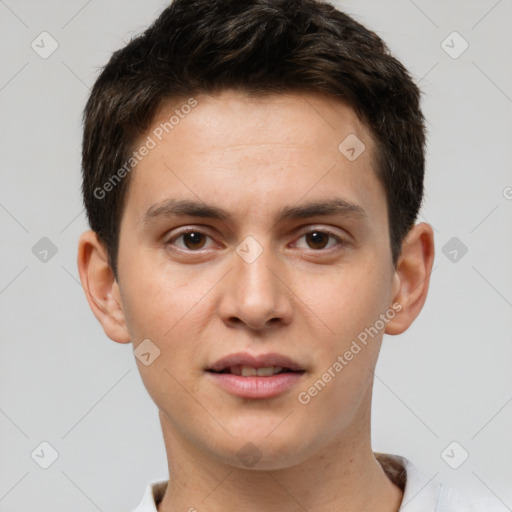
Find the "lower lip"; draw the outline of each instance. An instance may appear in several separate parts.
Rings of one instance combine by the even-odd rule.
[[[230,393],[243,398],[269,398],[277,396],[289,390],[296,385],[303,375],[303,373],[293,372],[287,372],[271,376],[265,377],[254,376],[246,377],[225,373],[220,373],[208,372],[218,385]]]

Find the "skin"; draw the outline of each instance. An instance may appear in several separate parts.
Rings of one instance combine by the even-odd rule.
[[[118,265],[120,279],[115,281],[103,246],[91,230],[80,237],[78,256],[80,278],[92,310],[109,338],[119,343],[133,343],[133,349],[148,337],[161,351],[149,367],[136,360],[145,387],[158,407],[168,459],[170,482],[158,511],[167,512],[182,510],[268,512],[317,511],[398,511],[403,492],[389,480],[371,449],[370,417],[373,375],[384,332],[395,336],[406,330],[420,312],[426,298],[434,255],[433,229],[426,223],[417,224],[409,232],[396,268],[392,265],[385,193],[374,171],[374,143],[368,129],[349,106],[321,95],[292,93],[256,99],[232,90],[211,96],[197,95],[198,105],[138,164],[132,174],[121,222]],[[289,356],[307,369],[300,383],[290,391],[271,399],[240,399],[217,386],[204,369],[223,356],[241,351],[257,354],[275,352]],[[296,398],[326,372],[365,328],[369,327],[395,303],[403,307],[355,357],[305,406]],[[230,220],[191,217],[166,217],[143,223],[147,209],[170,198],[200,200],[229,210]],[[358,205],[366,211],[364,216],[338,214],[277,221],[281,208],[337,197]],[[348,160],[337,147],[350,134],[355,134],[367,147],[355,161]],[[254,238],[262,249],[260,257],[248,264],[235,250],[248,235]],[[256,446],[261,459],[251,468],[236,455],[249,442]],[[164,106],[141,142],[149,135],[183,101]],[[178,237],[185,227],[195,228],[206,236]],[[329,229],[336,237],[306,234]]]

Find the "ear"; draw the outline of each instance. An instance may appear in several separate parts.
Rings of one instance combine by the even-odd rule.
[[[108,262],[107,252],[94,231],[88,231],[83,233],[79,239],[77,263],[81,282],[91,310],[102,326],[106,334],[110,339],[119,343],[127,343],[131,341],[127,328],[118,284]]]
[[[408,328],[419,314],[426,300],[434,258],[434,237],[432,227],[424,222],[414,226],[404,240],[393,278],[393,303],[400,304],[402,309],[386,324],[385,334],[393,335],[401,334]]]

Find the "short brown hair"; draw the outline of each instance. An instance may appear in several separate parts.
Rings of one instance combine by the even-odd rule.
[[[377,167],[376,172],[386,191],[392,260],[396,266],[404,238],[415,222],[423,196],[425,128],[420,105],[420,92],[403,65],[391,55],[385,43],[373,32],[327,3],[319,0],[174,0],[147,30],[114,53],[95,83],[85,108],[82,160],[82,192],[90,225],[107,249],[110,265],[117,280],[117,257],[120,221],[130,176],[128,172],[121,172],[123,179],[112,182],[129,159],[136,140],[148,130],[159,107],[167,100],[202,93],[213,93],[228,89],[235,89],[258,95],[298,91],[323,93],[350,105],[371,130],[376,145]],[[103,186],[112,183],[107,194]]]

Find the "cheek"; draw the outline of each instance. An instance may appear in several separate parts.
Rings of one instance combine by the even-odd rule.
[[[177,378],[189,378],[190,368],[197,367],[197,361],[201,361],[204,356],[201,350],[202,333],[211,316],[207,295],[216,282],[215,276],[198,278],[197,273],[195,278],[190,272],[176,272],[176,269],[168,270],[158,265],[147,265],[145,269],[142,263],[137,267],[140,271],[131,275],[124,284],[123,306],[130,336],[136,343],[148,338],[160,349],[160,354],[153,365],[156,370],[167,370]],[[142,375],[147,373],[148,368],[139,364]]]
[[[296,287],[296,294],[314,314],[312,318],[318,319],[316,330],[319,334],[319,339],[328,339],[336,342],[337,346],[341,348],[357,337],[359,333],[374,325],[380,314],[388,308],[387,299],[389,295],[389,286],[390,278],[382,272],[371,258],[357,265],[347,265],[332,269],[324,275],[316,276],[303,281],[301,285]],[[298,275],[296,283],[301,283]],[[326,334],[320,337],[320,331]]]
[[[193,290],[183,273],[175,272],[168,272],[159,264],[144,258],[143,254],[139,257],[134,257],[130,260],[126,259],[125,275],[121,287],[123,302],[123,308],[130,333],[136,340],[141,337],[153,337],[158,340],[164,340],[172,331],[174,325],[183,318],[197,300],[192,292]]]
[[[191,376],[191,368],[197,369],[197,362],[205,355],[200,352],[200,326],[192,320],[199,315],[207,315],[203,303],[198,299],[208,291],[207,283],[193,283],[182,277],[160,275],[157,269],[150,272],[144,272],[141,267],[140,275],[135,273],[125,282],[123,304],[129,332],[135,346],[143,340],[149,339],[159,350],[158,357],[147,366],[136,357],[136,362],[141,377],[147,391],[158,406],[165,409],[167,400],[173,396],[173,407],[177,410],[184,405],[188,396],[181,386],[185,385],[189,393],[195,394],[195,381]],[[138,276],[143,275],[143,279]]]
[[[378,268],[373,259],[364,264],[344,267],[321,277],[317,276],[300,287],[304,302],[315,314],[310,317],[316,322],[311,334],[315,342],[313,351],[316,362],[314,375],[300,390],[302,399],[308,402],[304,410],[314,411],[318,417],[322,417],[330,432],[334,433],[347,426],[361,410],[360,404],[369,397],[373,375],[381,344],[383,329],[374,327],[381,316],[387,309],[387,302],[389,282],[388,276]]]

